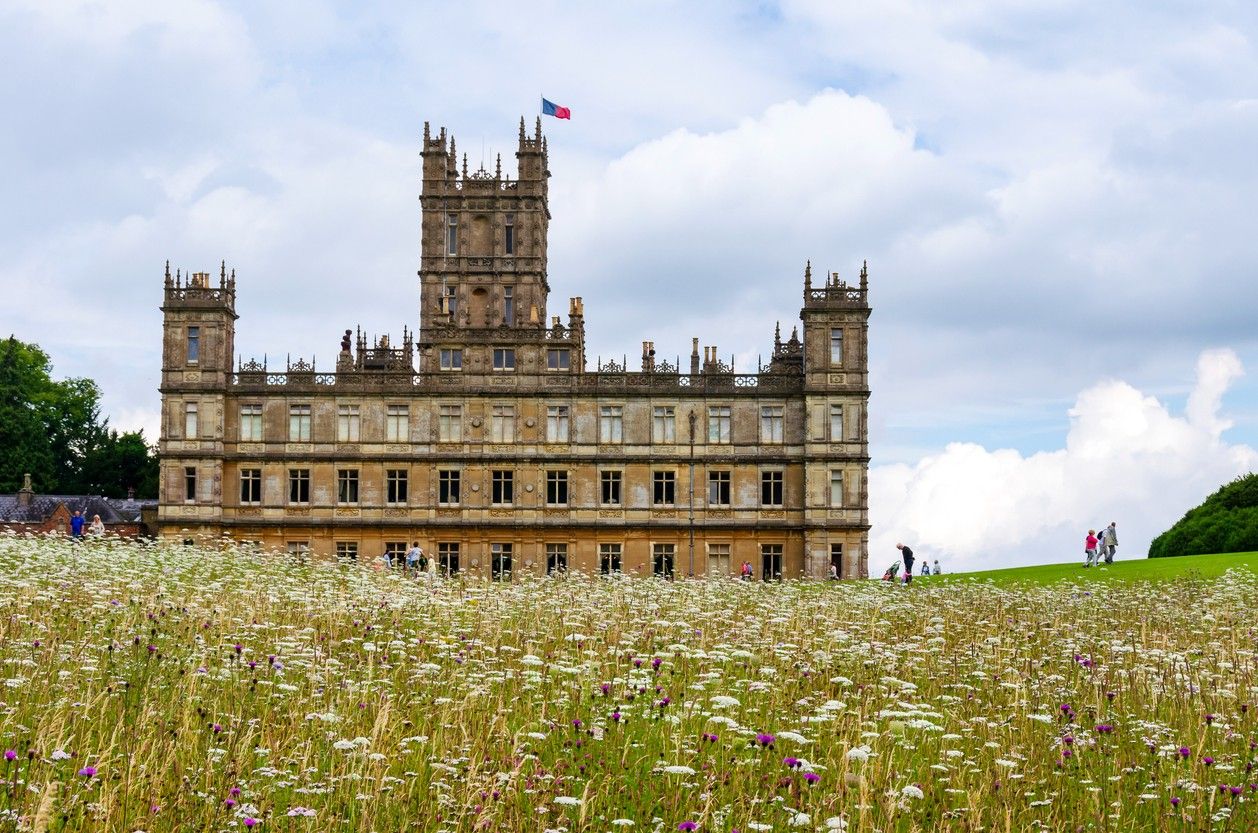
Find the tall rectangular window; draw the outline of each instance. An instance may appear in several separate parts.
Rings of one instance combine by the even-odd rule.
[[[830,329],[830,363],[837,366],[842,365],[843,357],[843,333],[841,329]]]
[[[245,442],[260,442],[263,438],[262,404],[245,404],[240,406],[240,441]]]
[[[514,325],[515,318],[514,313],[514,288],[510,286],[506,286],[502,288],[503,296],[503,323],[509,326]]]
[[[461,487],[461,474],[459,470],[439,470],[438,475],[438,503],[442,505],[456,505],[460,503]]]
[[[184,434],[185,438],[192,439],[196,438],[199,434],[198,413],[199,408],[198,403],[192,402],[185,403],[185,415]]]
[[[491,579],[497,581],[509,581],[511,577],[513,548],[512,543],[491,543]]]
[[[761,575],[762,581],[780,581],[783,577],[783,544],[761,544],[761,551],[762,564]]]
[[[514,214],[509,213],[505,215],[504,230],[504,236],[505,254],[510,255],[514,254],[515,233],[514,222]]]
[[[731,574],[731,545],[727,543],[711,543],[707,545],[708,561],[707,573],[712,576],[726,576]]]
[[[460,405],[440,405],[439,410],[439,441],[444,442],[461,442],[462,413]]]
[[[674,573],[674,567],[675,545],[670,543],[655,543],[652,548],[653,560],[653,574],[658,577],[672,580]]]
[[[453,286],[443,286],[441,296],[441,305],[443,314],[448,315],[453,320],[457,313],[458,299],[457,288]]]
[[[337,441],[344,443],[355,443],[360,441],[360,405],[342,405],[338,407]]]
[[[730,406],[709,406],[708,411],[708,442],[716,444],[727,444],[731,442],[731,427],[732,423],[731,410]]]
[[[657,443],[676,443],[676,431],[675,408],[671,406],[655,406],[653,410],[652,425],[652,442]]]
[[[513,472],[509,470],[493,470],[491,474],[491,502],[496,505],[509,505],[513,503]]]
[[[783,471],[762,471],[761,476],[762,485],[761,504],[765,507],[779,507],[783,505]]]
[[[672,506],[675,502],[675,473],[671,471],[654,471],[653,476],[653,504],[657,506]]]
[[[406,443],[409,438],[409,405],[388,405],[386,412],[386,441],[394,443]]]
[[[440,370],[447,371],[459,371],[462,367],[462,350],[458,348],[441,348],[439,351],[439,360]]]
[[[568,505],[568,471],[546,471],[546,504],[551,505]]]
[[[260,469],[254,468],[240,469],[240,503],[245,504],[259,504],[261,500],[262,482]]]
[[[602,471],[600,475],[601,485],[601,503],[610,506],[620,506],[622,501],[622,471]]]
[[[843,472],[840,470],[831,470],[830,475],[830,506],[835,507],[840,507],[844,506],[844,485]]]
[[[708,473],[708,504],[714,506],[729,506],[731,501],[731,473],[727,471],[713,471]]]
[[[339,469],[337,473],[337,484],[338,504],[357,504],[359,500],[359,478],[357,469]]]
[[[437,566],[441,574],[445,576],[453,576],[459,573],[460,544],[456,542],[437,542]]]
[[[605,444],[615,444],[623,442],[623,406],[600,406],[599,442]]]
[[[409,477],[407,469],[387,469],[386,474],[386,503],[400,505],[408,503]]]
[[[338,560],[351,561],[356,561],[358,558],[358,542],[337,541],[335,545],[336,551],[336,556]]]
[[[547,543],[545,547],[547,562],[547,574],[550,575],[566,572],[568,565],[568,545],[565,543]]]
[[[514,406],[504,405],[496,405],[491,407],[491,440],[496,443],[509,443],[514,442]]]
[[[310,469],[289,469],[289,503],[296,504],[308,504],[310,500]]]
[[[761,443],[783,443],[784,431],[784,406],[778,405],[761,406]]]
[[[187,329],[187,364],[192,365],[199,363],[199,357],[200,335],[198,326],[189,326]]]
[[[197,471],[195,466],[189,466],[184,468],[184,482],[185,502],[191,503],[196,501],[197,497]]]
[[[621,559],[623,546],[619,543],[599,543],[599,565],[600,573],[607,575],[621,572],[622,568]]]
[[[289,409],[289,442],[309,442],[311,437],[311,405],[291,405]]]
[[[507,372],[515,370],[515,352],[513,348],[494,348],[493,353],[493,370]]]
[[[450,213],[447,218],[447,244],[446,251],[447,255],[457,255],[458,251],[458,218],[456,214]]]
[[[547,406],[546,441],[550,443],[565,443],[569,441],[569,406]]]
[[[549,348],[547,351],[547,371],[566,371],[570,370],[570,350],[567,348]]]
[[[840,404],[832,404],[830,407],[830,442],[836,442],[843,441],[845,437],[843,415],[843,406]]]

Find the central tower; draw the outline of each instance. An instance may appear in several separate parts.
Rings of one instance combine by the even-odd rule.
[[[545,329],[549,287],[547,278],[548,184],[547,145],[538,119],[532,137],[527,136],[523,117],[519,127],[516,180],[503,175],[500,155],[496,158],[493,172],[481,168],[469,175],[466,154],[459,161],[454,140],[443,127],[438,135],[432,137],[428,123],[424,125],[421,239],[421,296],[420,325],[421,371],[438,369],[432,347],[441,342],[513,341],[512,331]]]

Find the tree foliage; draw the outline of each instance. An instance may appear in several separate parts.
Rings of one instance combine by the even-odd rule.
[[[157,488],[157,463],[154,450],[148,445],[141,432],[117,432],[100,416],[100,388],[90,379],[76,378],[54,381],[51,360],[37,345],[25,343],[12,336],[0,342],[0,492],[13,492],[22,486],[23,475],[29,473],[36,493],[95,494],[111,497],[125,497],[129,488],[135,488],[137,497],[155,497]]]
[[[1176,524],[1153,540],[1149,550],[1150,558],[1185,555],[1258,551],[1258,474],[1250,473],[1223,486],[1198,506],[1192,509]]]

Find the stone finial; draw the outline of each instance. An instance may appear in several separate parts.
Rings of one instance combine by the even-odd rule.
[[[542,135],[540,115],[536,117],[535,128],[535,134],[534,141],[540,142]]]
[[[775,332],[774,341],[775,351],[780,349],[781,345],[781,341],[780,320],[775,323]]]
[[[427,146],[430,140],[430,124],[426,119],[423,124],[423,143],[426,150]]]
[[[868,279],[867,260],[863,260],[860,275],[860,287],[862,290],[866,290],[868,286]]]
[[[519,127],[519,139],[521,148],[526,139],[526,129],[524,116],[521,115]]]
[[[810,259],[806,261],[805,276],[805,290],[811,290],[811,264]]]
[[[496,179],[501,179],[502,177],[501,154],[496,154],[496,162],[495,175]]]
[[[468,157],[466,151],[463,156],[462,167],[462,177],[467,180],[468,174]]]

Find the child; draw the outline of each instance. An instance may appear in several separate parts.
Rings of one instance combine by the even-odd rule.
[[[1097,559],[1097,555],[1098,539],[1094,529],[1090,529],[1085,539],[1085,562],[1084,567],[1087,568],[1093,566]]]

